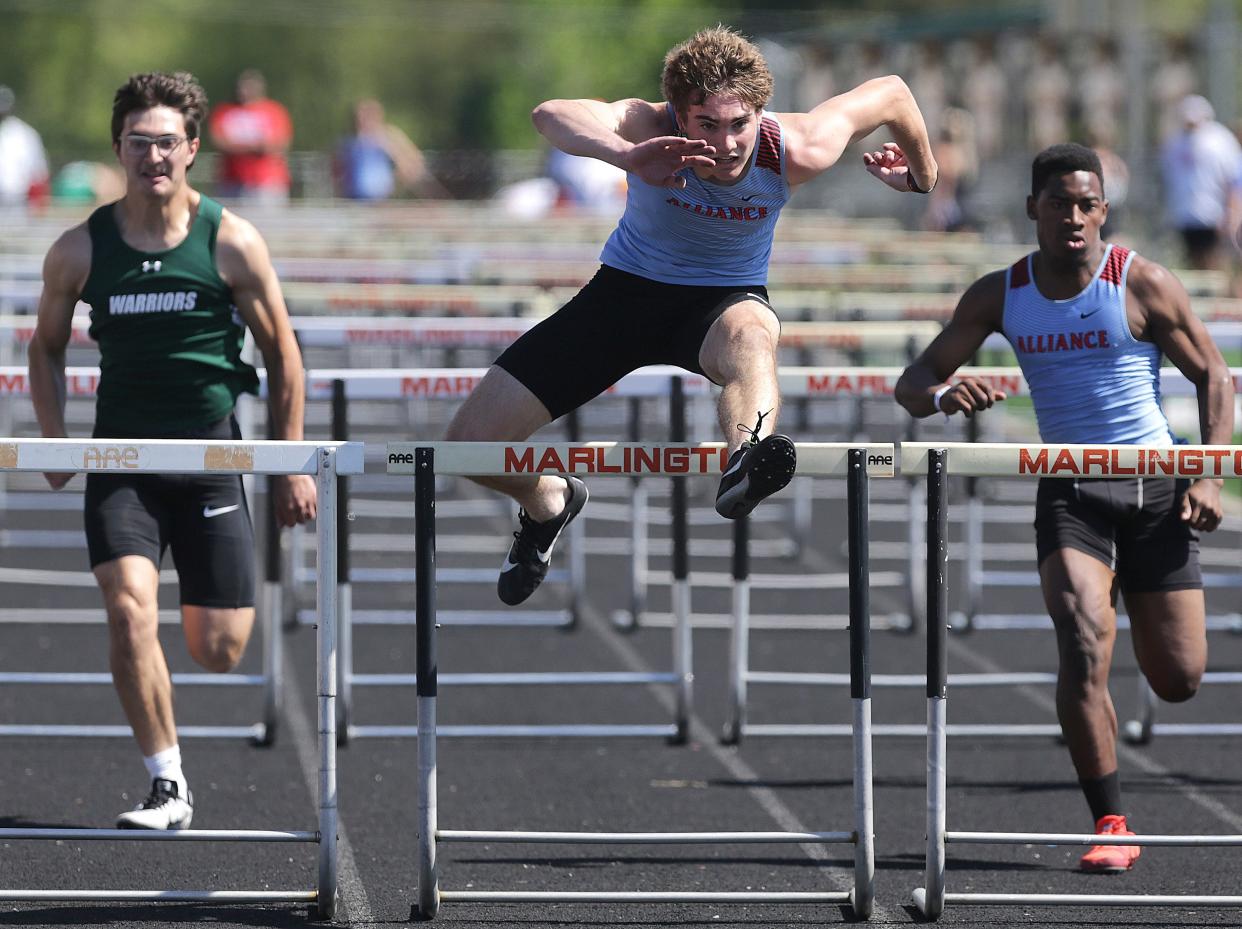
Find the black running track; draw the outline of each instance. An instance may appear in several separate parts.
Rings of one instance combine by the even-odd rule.
[[[732,748],[717,742],[727,712],[728,632],[704,627],[694,633],[695,700],[689,744],[674,747],[658,739],[439,739],[440,828],[601,831],[848,830],[851,826],[851,755],[847,739],[753,737]],[[851,882],[852,850],[846,845],[808,851],[800,846],[542,846],[440,845],[440,883],[447,890],[844,890]],[[227,740],[185,740],[182,753],[196,800],[195,828],[315,829],[315,632],[304,626],[284,632],[286,703],[278,739],[267,749]],[[313,888],[314,846],[10,842],[0,852],[0,883],[9,888],[250,889]],[[341,924],[405,924],[415,899],[416,759],[414,740],[358,740],[339,751]],[[621,556],[591,556],[586,610],[575,630],[444,627],[439,638],[441,672],[498,670],[668,670],[671,634],[665,627],[619,632],[607,617],[628,603]],[[129,739],[18,738],[0,743],[0,826],[107,827],[145,791],[141,759]],[[1090,819],[1064,748],[1051,739],[951,739],[948,826],[950,830],[1089,832]],[[1242,863],[1238,849],[1152,848],[1126,876],[1085,876],[1074,869],[1081,847],[949,846],[949,891],[1237,894]],[[1237,738],[1166,738],[1120,751],[1125,796],[1135,827],[1151,833],[1242,833],[1242,755]],[[843,922],[849,915],[837,906],[672,904],[445,904],[435,922],[468,927],[810,926]],[[922,738],[875,738],[877,893],[873,924],[917,922],[909,893],[924,882],[925,748]],[[440,723],[666,722],[672,717],[672,695],[659,685],[530,689],[440,687]],[[0,926],[304,926],[310,921],[306,907],[0,903]],[[949,905],[941,922],[962,926],[1237,925],[1242,912],[1210,908],[970,907]],[[106,639],[102,625],[4,625],[0,634],[0,670],[105,670]],[[109,687],[0,687],[0,722],[123,722]],[[1056,662],[1051,631],[979,632],[951,638],[950,671],[1051,670]],[[754,631],[752,668],[847,671],[845,632]],[[1014,687],[949,693],[949,722],[1053,722],[1051,687]],[[847,689],[752,685],[749,715],[754,722],[849,722]],[[827,483],[815,508],[813,547],[799,559],[757,558],[754,571],[844,571],[844,506]],[[258,699],[250,690],[180,688],[178,722],[247,724],[257,720]],[[370,627],[355,630],[356,670],[414,672],[413,627]],[[926,652],[922,634],[875,632],[873,673],[923,673]],[[357,690],[355,723],[415,723],[413,688]],[[1232,721],[1242,715],[1237,689],[1221,684],[1181,707],[1161,707],[1160,721]],[[393,518],[356,518],[355,532],[411,533],[412,486],[367,476],[356,496],[390,490]],[[845,613],[846,592],[755,592],[756,613]],[[443,523],[439,535],[489,534],[495,543],[476,557],[441,555],[440,564],[500,564],[512,526],[498,517]],[[95,590],[7,584],[6,606],[94,606]],[[874,722],[924,722],[924,691],[875,689]],[[3,567],[84,568],[84,552],[5,548]],[[1114,673],[1114,697],[1123,721],[1134,707],[1135,665],[1123,632]],[[355,608],[413,608],[412,586],[357,587]],[[77,528],[81,519],[72,512],[5,514],[5,528]],[[1242,661],[1242,637],[1219,631],[1211,636],[1212,668],[1233,669]],[[498,606],[490,589],[443,586],[440,608]],[[989,611],[1039,609],[1034,591],[995,591],[988,594]],[[412,553],[355,553],[353,565],[413,566]],[[161,633],[173,669],[192,670],[175,625]],[[694,594],[695,612],[727,612],[728,592],[701,589]],[[903,590],[875,590],[874,613],[904,610]],[[875,524],[874,541],[903,539],[899,523]],[[727,571],[728,560],[696,556],[691,570]],[[724,521],[692,530],[695,538],[728,538]],[[1216,610],[1237,610],[1237,592],[1213,591]],[[624,534],[624,525],[587,521],[593,536]],[[755,539],[780,538],[781,523],[757,521]],[[564,592],[546,588],[531,605],[557,607]],[[713,489],[704,484],[691,495],[695,506],[707,508]],[[1017,525],[993,538],[1025,541],[1030,531]],[[667,591],[654,591],[650,609],[668,611]],[[253,647],[241,670],[258,671],[258,649]],[[445,485],[447,499],[479,492]],[[897,562],[875,562],[873,570],[896,570]]]

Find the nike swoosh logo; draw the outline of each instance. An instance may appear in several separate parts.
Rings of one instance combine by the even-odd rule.
[[[511,555],[507,553],[504,563],[501,568],[501,573],[505,573],[519,566],[511,560]],[[540,561],[546,564],[550,564],[550,550],[545,553],[536,549],[535,552]]]
[[[722,474],[722,478],[728,476],[738,470],[741,466],[746,456],[744,455],[738,457],[738,461]]]
[[[1080,318],[1085,319],[1099,312],[1103,307],[1098,307],[1088,312],[1080,313]]]
[[[750,202],[756,195],[751,195],[738,198],[745,202]]]
[[[202,512],[203,518],[211,518],[240,509],[240,503],[226,506],[214,508],[210,507],[204,507]]]

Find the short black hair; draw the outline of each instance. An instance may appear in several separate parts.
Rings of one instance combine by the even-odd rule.
[[[1039,153],[1035,158],[1032,165],[1032,182],[1031,195],[1037,198],[1049,179],[1077,171],[1086,171],[1095,174],[1100,181],[1102,193],[1104,183],[1102,166],[1098,154],[1088,147],[1075,143],[1063,143],[1050,146]]]
[[[208,103],[207,96],[195,77],[188,72],[151,72],[134,75],[115,93],[111,126],[113,144],[119,143],[125,117],[131,112],[164,106],[180,111],[184,117],[187,138],[198,139],[199,128],[207,113]]]

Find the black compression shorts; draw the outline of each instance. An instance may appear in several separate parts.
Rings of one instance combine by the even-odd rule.
[[[241,608],[255,605],[255,555],[254,534],[240,475],[190,474],[186,475],[91,473],[86,478],[84,518],[91,568],[126,555],[145,556],[159,567],[166,548],[171,548],[180,583],[180,604],[216,608]],[[167,438],[240,439],[240,429],[232,416],[207,427]]]
[[[635,369],[652,364],[672,364],[698,374],[705,374],[699,364],[699,351],[710,327],[728,307],[750,296],[769,306],[765,286],[704,286],[665,284],[603,265],[589,283],[564,307],[522,335],[494,362],[526,386],[544,405],[554,419],[586,403]]]
[[[1123,479],[1040,479],[1037,494],[1035,525],[1039,563],[1058,548],[1071,548],[1090,554],[1116,571],[1122,591],[1138,593],[1202,588],[1198,534],[1180,519],[1180,507],[1189,482],[1184,480],[1131,478]]]

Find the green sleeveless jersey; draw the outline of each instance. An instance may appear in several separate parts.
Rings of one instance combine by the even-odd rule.
[[[150,253],[136,251],[123,241],[115,217],[115,203],[97,209],[87,221],[92,245],[91,269],[81,299],[91,306],[89,335],[100,344],[101,376],[97,391],[96,434],[113,437],[157,437],[197,428],[229,416],[240,392],[257,392],[258,378],[255,369],[240,358],[246,328],[233,304],[232,291],[220,277],[215,264],[216,240],[222,213],[221,205],[203,195],[186,239],[172,249]]]

